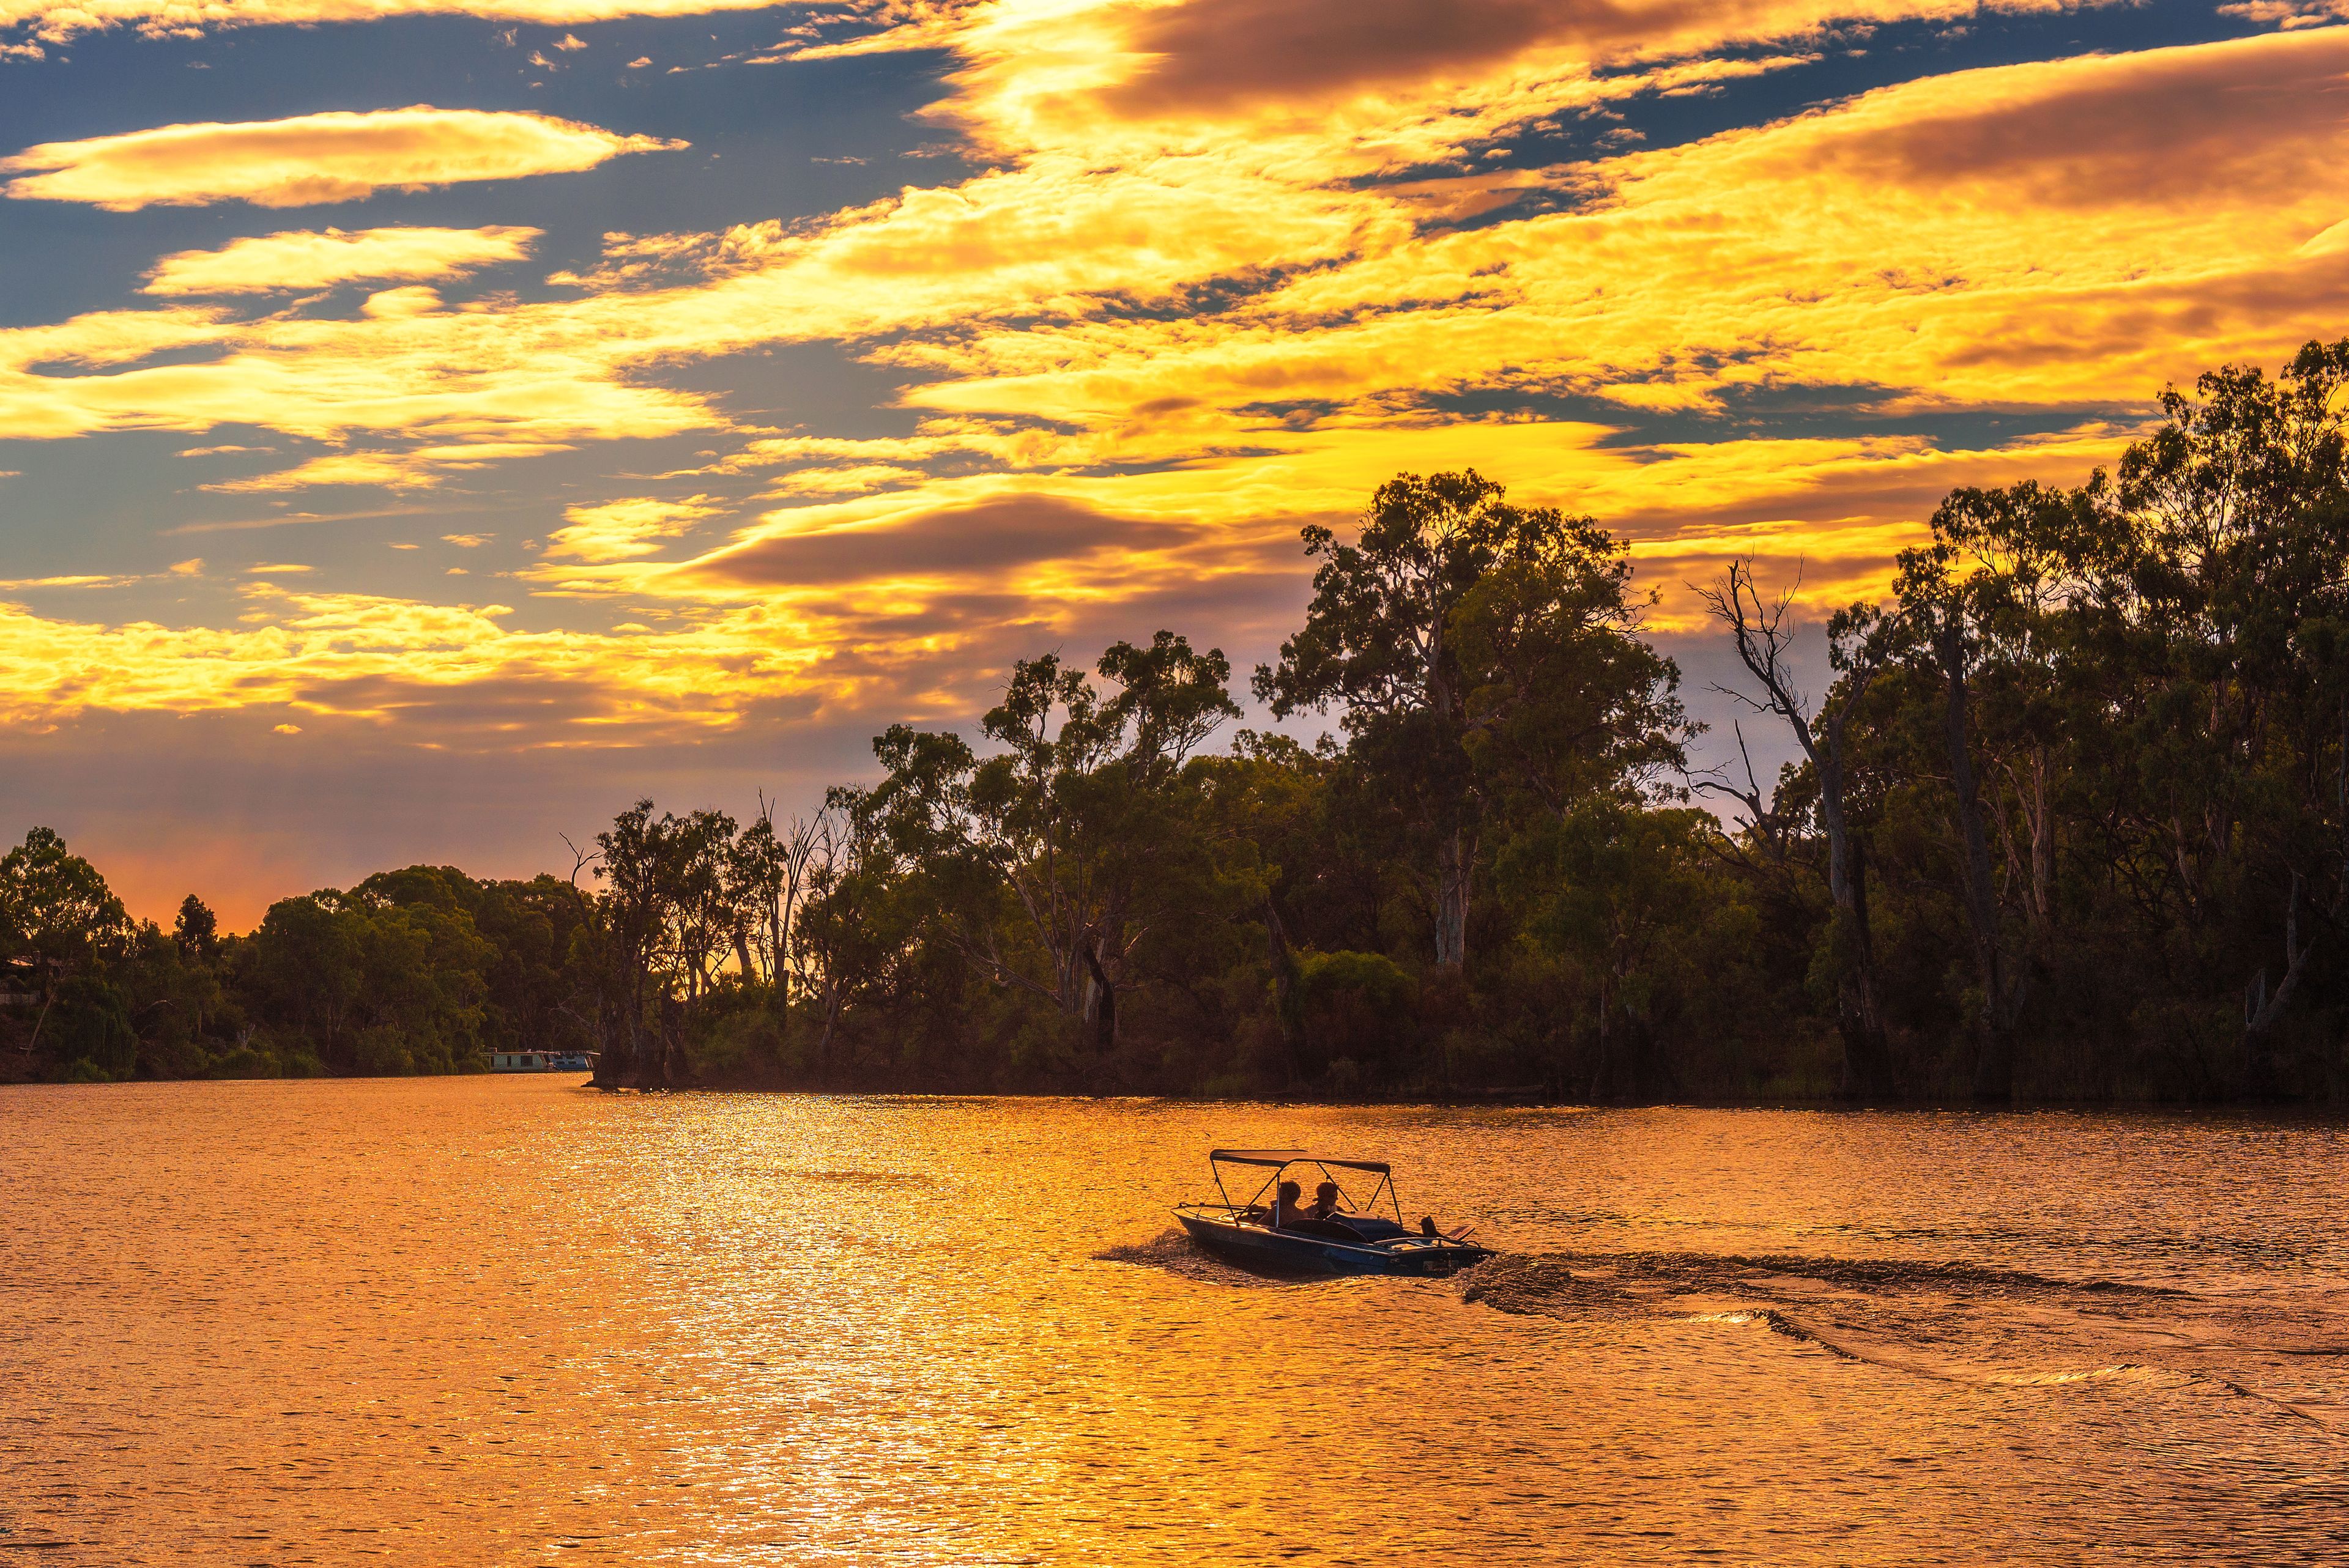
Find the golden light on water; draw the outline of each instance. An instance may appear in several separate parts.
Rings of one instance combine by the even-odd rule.
[[[0,1099],[10,1150],[12,1353],[0,1375],[0,1444],[12,1479],[0,1527],[110,1562],[204,1563],[363,1553],[394,1561],[707,1563],[1690,1561],[1705,1553],[1804,1563],[2067,1560],[2120,1549],[2240,1562],[2320,1553],[2340,1499],[2330,1436],[2349,1416],[2326,1359],[2296,1354],[2339,1329],[2341,1260],[2303,1171],[2339,1161],[2337,1128],[2215,1117],[1916,1118],[1685,1111],[1457,1112],[1035,1100],[594,1095],[548,1078],[21,1088]],[[1477,1222],[1504,1255],[1465,1280],[1268,1281],[1215,1265],[1169,1234],[1168,1207],[1206,1188],[1205,1149],[1245,1138],[1392,1159],[1406,1208]],[[2275,1248],[2315,1249],[2279,1273]]]

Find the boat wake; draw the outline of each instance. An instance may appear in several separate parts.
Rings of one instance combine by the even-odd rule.
[[[1668,1253],[1501,1254],[1468,1275],[1463,1299],[1507,1313],[1573,1321],[1637,1318],[1758,1328],[1842,1359],[1921,1378],[1992,1389],[2043,1389],[2106,1383],[2201,1389],[2251,1399],[2333,1433],[2349,1433],[2349,1304],[2313,1292],[2299,1297],[2207,1297],[2171,1288],[2099,1279],[2067,1279],[1966,1264]]]
[[[1146,1243],[1111,1246],[1091,1255],[1096,1261],[1153,1268],[1198,1282],[1242,1287],[1293,1287],[1304,1282],[1293,1277],[1267,1275],[1252,1273],[1218,1260],[1204,1251],[1179,1227],[1170,1227]]]
[[[1962,1263],[1711,1253],[1571,1252],[1499,1254],[1459,1276],[1461,1300],[1508,1314],[1587,1323],[1644,1321],[1756,1330],[1839,1359],[1934,1382],[2016,1392],[2102,1386],[2199,1391],[2247,1400],[2336,1436],[2349,1436],[2349,1296],[2317,1292],[2211,1297],[2173,1288],[2099,1278],[2071,1279]],[[1262,1276],[1214,1259],[1176,1228],[1144,1242],[1096,1252],[1095,1260],[1156,1269],[1201,1283],[1239,1287],[1312,1288],[1317,1282]]]

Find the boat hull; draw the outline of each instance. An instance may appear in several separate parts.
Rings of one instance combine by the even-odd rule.
[[[1448,1276],[1491,1255],[1487,1249],[1441,1239],[1408,1236],[1381,1243],[1351,1243],[1323,1237],[1276,1231],[1230,1219],[1219,1209],[1181,1209],[1175,1215],[1195,1243],[1220,1259],[1257,1272],[1293,1274],[1392,1274],[1415,1276]]]

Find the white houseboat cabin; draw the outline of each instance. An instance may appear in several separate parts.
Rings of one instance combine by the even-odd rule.
[[[541,1050],[537,1051],[501,1051],[492,1053],[491,1069],[494,1072],[541,1072],[593,1070],[597,1052]]]

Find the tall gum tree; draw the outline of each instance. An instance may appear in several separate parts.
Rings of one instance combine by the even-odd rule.
[[[1475,472],[1400,475],[1377,490],[1352,543],[1318,524],[1300,531],[1307,555],[1319,560],[1305,626],[1281,646],[1279,663],[1257,667],[1252,689],[1280,717],[1337,707],[1357,758],[1402,803],[1432,864],[1433,951],[1438,969],[1464,966],[1475,868],[1495,786],[1506,780],[1562,811],[1594,788],[1614,788],[1639,768],[1673,760],[1685,726],[1671,696],[1678,672],[1637,639],[1623,547],[1589,519],[1509,504],[1504,488]]]
[[[2236,960],[2251,970],[2243,995],[2243,1089],[2261,1098],[2280,1089],[2277,1034],[2320,952],[2337,965],[2349,900],[2349,339],[2307,344],[2274,380],[2252,366],[2227,366],[2199,377],[2194,393],[2165,392],[2165,422],[2123,457],[2116,485],[2095,487],[2109,517],[2106,596],[2118,604],[2158,728],[2144,738],[2146,794],[2168,839],[2179,901],[2193,925],[2214,932],[2265,924],[2271,937]]]
[[[1195,652],[1185,638],[1163,630],[1144,647],[1121,642],[1102,655],[1094,678],[1052,654],[1016,665],[1001,703],[982,718],[982,736],[999,748],[983,759],[959,737],[893,727],[874,743],[886,773],[871,803],[898,851],[933,884],[943,937],[989,978],[1042,997],[1088,1026],[1098,1049],[1115,1043],[1117,1000],[1133,949],[1168,914],[1164,896],[1183,883],[1182,864],[1205,849],[1185,818],[1185,764],[1199,745],[1240,711],[1228,694],[1229,663],[1219,649]]]
[[[1979,1100],[2006,1101],[2016,1092],[2019,1026],[2033,986],[2033,959],[2048,952],[2055,919],[2054,774],[2061,765],[2053,677],[2067,647],[2065,604],[2087,604],[2093,594],[2077,567],[2097,535],[2090,491],[2065,492],[2026,481],[2002,490],[1959,489],[1935,511],[1929,544],[1899,553],[1896,586],[1910,661],[1940,694],[1940,749],[1948,768],[1961,889],[1979,991],[1972,1092]],[[1991,853],[1993,826],[2006,851],[2002,887]]]

